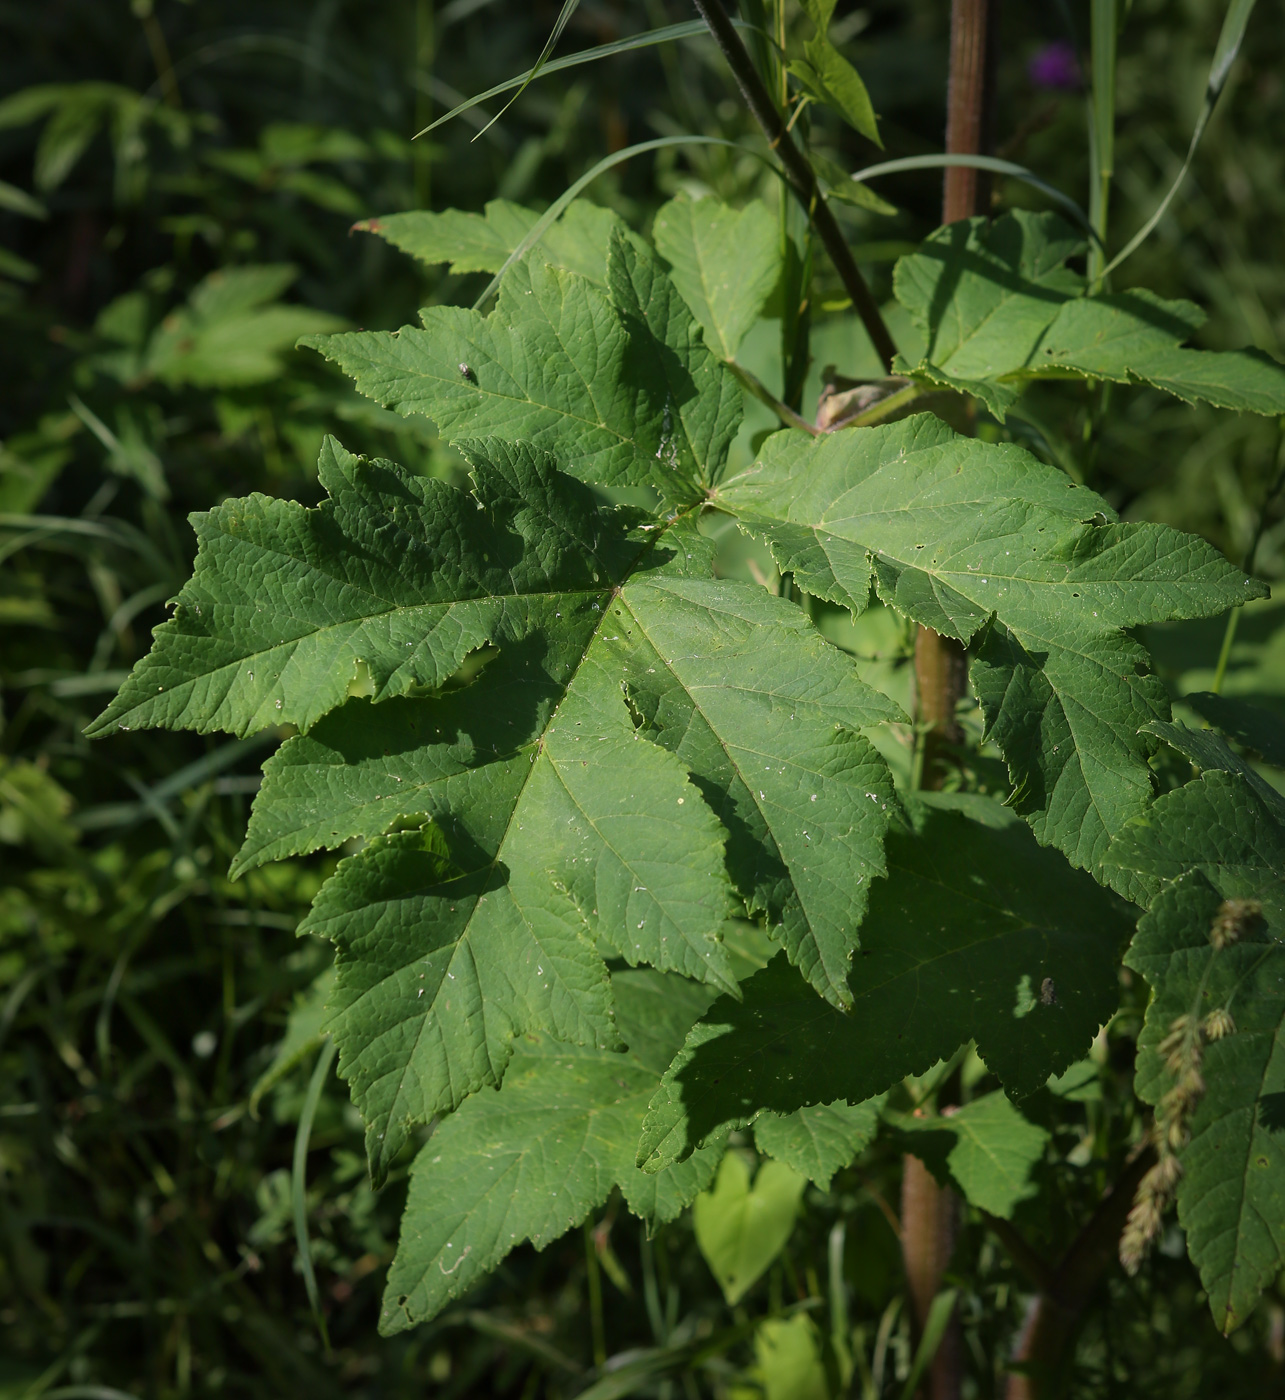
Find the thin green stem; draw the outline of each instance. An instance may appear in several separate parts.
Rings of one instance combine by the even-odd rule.
[[[1091,17],[1092,91],[1091,97],[1090,126],[1093,183],[1090,194],[1090,220],[1097,235],[1089,250],[1089,283],[1096,289],[1104,275],[1110,192],[1113,177],[1118,13],[1117,0],[1092,0]]]
[[[317,1060],[302,1108],[295,1139],[292,1169],[292,1207],[299,1261],[313,1315],[327,1355],[331,1351],[311,1255],[311,1249],[308,1229],[306,1187],[306,1163],[312,1127],[320,1097],[330,1073],[337,1050],[337,1043],[331,1037],[325,1043]]]
[[[1213,679],[1210,688],[1214,694],[1220,693],[1225,677],[1242,609],[1234,606],[1229,614]]]
[[[1281,437],[1277,455],[1277,473],[1259,511],[1255,532],[1244,560],[1243,569],[1248,574],[1252,574],[1257,552],[1266,528],[1268,507],[1285,486],[1285,417],[1280,422]],[[1232,609],[1228,618],[1211,688],[1212,693],[1219,694],[1224,681],[1241,614],[1243,609],[1239,606]]]
[[[774,412],[784,425],[802,430],[812,436],[819,436],[819,430],[787,404],[776,398],[756,376],[735,361],[727,361],[728,367],[750,393]]]
[[[587,1282],[593,1352],[595,1367],[604,1367],[607,1357],[601,1275],[593,1234],[593,1226],[586,1219],[584,1230]]]

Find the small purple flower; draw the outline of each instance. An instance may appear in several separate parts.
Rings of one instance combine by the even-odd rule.
[[[1072,45],[1065,41],[1056,41],[1041,47],[1028,62],[1028,76],[1034,87],[1056,91],[1078,91],[1083,84],[1079,65]]]

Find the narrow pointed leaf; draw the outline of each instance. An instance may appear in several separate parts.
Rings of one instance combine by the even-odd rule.
[[[544,77],[565,69],[597,61],[611,56],[681,39],[708,36],[708,29],[702,20],[695,20],[664,26],[619,40],[548,60],[541,65],[480,93],[455,106],[416,135],[424,135],[494,96],[523,87],[536,77]],[[742,20],[732,20],[738,28],[749,28]]]
[[[789,65],[789,70],[813,98],[836,111],[858,132],[882,148],[877,119],[868,92],[857,70],[824,36],[818,36],[804,42],[804,60],[796,60]]]

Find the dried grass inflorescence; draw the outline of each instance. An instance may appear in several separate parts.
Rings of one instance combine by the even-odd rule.
[[[1262,905],[1257,899],[1233,898],[1223,901],[1216,914],[1210,930],[1210,942],[1215,950],[1220,951],[1255,932],[1262,922]]]
[[[1178,1015],[1158,1049],[1174,1084],[1161,1098],[1151,1133],[1159,1158],[1141,1181],[1119,1242],[1119,1260],[1128,1274],[1134,1276],[1159,1235],[1165,1211],[1172,1202],[1183,1171],[1178,1155],[1190,1139],[1189,1118],[1205,1092],[1202,1064],[1205,1045],[1235,1033],[1235,1022],[1226,1006],[1210,1011],[1203,1020],[1195,1014]],[[1254,932],[1262,921],[1262,905],[1254,899],[1227,899],[1220,906],[1210,927],[1209,941],[1216,954]]]

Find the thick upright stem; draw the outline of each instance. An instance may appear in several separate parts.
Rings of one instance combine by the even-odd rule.
[[[995,39],[991,0],[952,0],[950,66],[947,111],[946,150],[953,154],[979,154],[989,145],[991,73]],[[964,650],[959,642],[921,626],[916,635],[915,670],[918,718],[921,728],[920,785],[933,790],[940,787],[946,774],[943,752],[962,738],[955,712],[966,688],[967,674]],[[920,1326],[938,1289],[954,1243],[959,1205],[953,1193],[938,1187],[916,1158],[904,1158],[902,1234],[903,1256]],[[942,222],[949,223],[983,212],[990,199],[988,189],[975,169],[948,166],[944,177]],[[933,1400],[959,1400],[961,1376],[961,1337],[957,1318],[952,1318],[942,1339],[928,1379],[927,1392]]]
[[[918,1329],[922,1332],[953,1252],[958,1224],[958,1202],[952,1189],[940,1185],[919,1158],[908,1154],[903,1160],[901,1231],[903,1261]],[[959,1395],[959,1329],[952,1320],[942,1338],[923,1389],[934,1400],[956,1400]]]
[[[952,0],[950,67],[947,106],[946,151],[950,154],[978,154],[990,150],[992,105],[990,100],[997,32],[991,14],[991,0]],[[971,167],[947,167],[944,178],[942,223],[946,224],[984,212],[989,204],[989,175]]]
[[[952,0],[950,67],[947,107],[946,150],[953,154],[979,154],[990,145],[992,72],[997,28],[991,0]],[[962,739],[955,712],[966,686],[967,674],[963,648],[958,642],[920,626],[917,636],[915,662],[918,719],[922,727],[921,786],[932,790],[940,787],[946,774],[946,751]],[[944,177],[942,222],[947,224],[985,211],[990,192],[979,171],[965,167],[948,167]]]
[[[781,111],[769,93],[720,0],[692,0],[728,64],[747,105],[782,164],[789,182],[799,197],[879,355],[886,372],[890,373],[896,348],[879,309],[856,264],[848,244],[821,192],[811,166],[788,132]]]

